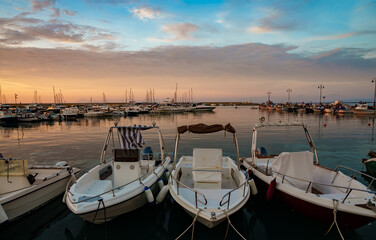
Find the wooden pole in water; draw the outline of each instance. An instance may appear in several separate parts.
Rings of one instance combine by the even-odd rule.
[[[319,85],[318,87],[320,90],[320,105],[322,104],[322,100],[321,102],[322,96],[322,89],[325,87],[323,85]]]
[[[375,109],[376,95],[376,77],[374,78],[373,78],[371,82],[374,83],[375,83],[374,98],[373,105],[373,109]]]

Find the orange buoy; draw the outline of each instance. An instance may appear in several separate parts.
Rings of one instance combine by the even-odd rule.
[[[266,195],[266,197],[268,201],[272,199],[275,191],[276,185],[276,180],[275,178],[270,182]]]

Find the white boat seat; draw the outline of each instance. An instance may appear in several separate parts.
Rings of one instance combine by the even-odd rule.
[[[112,188],[112,181],[108,180],[95,180],[88,184],[88,185],[85,192],[84,190],[84,194],[86,195],[93,196],[98,195],[107,191],[110,191]]]
[[[194,184],[194,188],[199,188],[203,189],[212,188],[220,189],[222,184],[222,161],[223,163],[222,150],[220,149],[211,149],[195,148],[193,151],[193,156],[192,173]]]

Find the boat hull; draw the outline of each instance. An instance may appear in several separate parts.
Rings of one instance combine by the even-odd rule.
[[[110,206],[103,208],[103,205],[99,205],[99,201],[98,203],[99,211],[92,211],[87,213],[81,214],[75,214],[87,221],[91,222],[95,224],[101,224],[107,221],[109,221],[119,216],[124,214],[135,210],[143,206],[148,203],[146,196],[147,195],[143,192],[134,197],[120,203]],[[154,196],[156,196],[159,190],[159,185],[155,182],[150,188]]]
[[[374,176],[376,176],[376,161],[368,161],[370,162],[366,162],[364,163],[366,167],[367,172],[371,175]]]
[[[361,110],[353,109],[352,112],[357,115],[375,115],[376,113],[374,110]]]
[[[4,117],[0,118],[0,123],[17,123],[18,119],[17,117]]]
[[[137,111],[127,111],[126,114],[128,116],[138,116],[139,114],[139,112]]]
[[[217,211],[216,221],[208,217],[204,217],[204,215],[202,214],[198,214],[197,219],[197,221],[209,228],[213,228],[215,227],[227,219],[226,215],[222,212],[219,215]],[[173,199],[183,208],[185,212],[193,218],[195,218],[197,214],[197,209],[193,208],[191,208],[186,204],[172,191],[170,191],[170,193]],[[247,201],[250,193],[248,191],[248,194],[244,201],[240,204],[232,209],[226,210],[227,215],[229,216],[241,209]]]
[[[334,217],[332,208],[328,208],[311,203],[303,200],[280,190],[276,187],[273,197],[273,201],[276,202],[281,203],[289,208],[294,209],[301,214],[307,217],[312,218],[330,225],[333,221]],[[336,214],[337,216],[337,221],[340,226],[349,229],[357,228],[374,221],[375,219],[373,218],[350,213],[338,210]],[[265,182],[254,174],[254,179],[257,187],[261,194],[265,197],[269,186],[269,184]]]
[[[66,176],[56,181],[49,183],[44,186],[40,187],[39,189],[31,190],[23,196],[3,202],[0,201],[0,203],[5,211],[9,220],[11,221],[22,216],[35,209],[36,209],[45,204],[49,201],[62,194],[65,190],[67,184],[71,177],[70,175],[66,175]]]

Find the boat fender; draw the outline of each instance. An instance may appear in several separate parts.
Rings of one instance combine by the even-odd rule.
[[[170,173],[173,168],[173,166],[174,165],[170,164],[167,166],[167,169]]]
[[[154,197],[149,187],[145,186],[145,190],[144,190],[148,201],[150,204],[154,204]]]
[[[159,178],[158,181],[158,183],[160,190],[164,187],[164,183],[163,183],[162,179]]]
[[[61,161],[59,162],[58,162],[54,165],[57,166],[68,166],[68,163],[65,161]]]
[[[65,191],[63,196],[62,203],[66,203],[67,193],[67,191]]]
[[[252,177],[253,175],[253,171],[250,169],[249,168],[247,172],[248,174],[247,178],[248,177]]]
[[[248,178],[248,183],[250,187],[252,195],[257,195],[258,192],[254,179],[251,177]]]
[[[0,205],[0,224],[8,220],[9,220],[7,215],[1,204]]]
[[[166,185],[162,188],[157,196],[156,201],[157,205],[158,204],[162,203],[167,195],[167,194],[169,190],[169,184]]]
[[[168,169],[166,169],[164,174],[165,174],[166,179],[169,179],[170,173]]]
[[[266,197],[268,201],[272,199],[275,191],[276,185],[276,180],[275,178],[270,182],[266,195]]]

